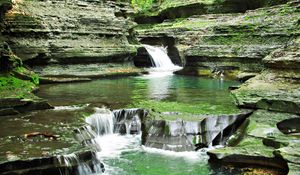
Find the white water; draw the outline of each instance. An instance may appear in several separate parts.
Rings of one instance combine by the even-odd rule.
[[[97,152],[97,159],[104,163],[105,169],[104,175],[126,174],[126,170],[118,168],[118,165],[111,165],[110,160],[117,159],[122,159],[122,152],[144,152],[150,154],[159,154],[165,156],[168,160],[168,157],[178,157],[183,158],[189,161],[196,162],[202,162],[207,160],[206,150],[196,152],[192,151],[180,152],[176,152],[146,147],[141,145],[141,134],[133,135],[129,135],[127,130],[127,135],[122,135],[113,132],[114,130],[114,125],[117,121],[116,117],[123,111],[114,111],[115,115],[107,109],[101,108],[96,108],[96,112],[92,115],[90,117],[86,118],[86,122],[93,126],[98,133],[98,135],[93,139],[96,144],[101,148],[101,151]],[[132,115],[137,118],[134,109],[126,111],[123,115],[128,116],[125,119]]]
[[[68,110],[71,111],[76,110],[80,110],[86,108],[88,105],[89,107],[89,104],[85,104],[83,105],[79,105],[65,106],[55,106],[54,110],[59,111],[64,111]]]
[[[109,134],[113,134],[114,124],[114,115],[110,110],[103,108],[96,108],[96,112],[92,115],[90,117],[86,118],[86,122],[92,126],[96,128],[96,133],[99,135]]]
[[[153,67],[151,70],[151,72],[169,72],[169,74],[173,72],[182,68],[182,67],[174,65],[171,60],[167,53],[167,52],[166,48],[162,47],[157,47],[143,44],[145,45],[142,46],[144,46],[148,53],[151,59],[151,62]],[[161,73],[158,73],[157,76],[162,75]]]
[[[98,161],[96,160],[91,160],[93,163],[93,167],[91,167],[86,163],[81,161],[76,154],[72,153],[73,154],[63,155],[58,157],[58,160],[60,165],[64,165],[71,168],[72,166],[77,165],[77,174],[82,175],[98,175],[102,174],[102,169]],[[60,170],[60,174],[63,175],[70,175],[69,171],[66,169],[64,170]]]

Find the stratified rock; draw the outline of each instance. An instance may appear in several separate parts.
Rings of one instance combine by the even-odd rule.
[[[180,119],[174,120],[168,120],[168,116],[166,115],[159,117],[159,114],[151,114],[146,120],[142,121],[142,144],[146,146],[155,148],[176,151],[190,151],[214,145],[218,145],[223,144],[226,139],[236,130],[249,114],[249,112],[233,115],[205,116],[193,116],[194,120],[192,121],[184,120]],[[151,117],[151,115],[155,115],[156,117]]]
[[[58,156],[47,157],[35,158],[24,160],[9,161],[0,163],[0,175],[10,175],[14,174],[23,175],[53,175],[70,174],[79,175],[81,171],[81,173],[100,173],[104,172],[104,165],[100,161],[96,159],[95,153],[90,151],[84,151],[80,152],[74,153],[72,155]]]
[[[289,0],[277,0],[273,1],[263,0],[237,0],[215,1],[191,0],[186,1],[174,0],[171,1],[167,0],[159,1],[154,4],[152,9],[145,11],[142,10],[139,14],[136,15],[135,21],[139,23],[148,23],[161,22],[166,19],[180,18],[184,18],[189,17],[193,15],[209,14],[224,13],[232,13],[245,12],[246,10],[260,8],[258,7],[270,6],[285,3]]]
[[[76,63],[99,62],[123,62],[125,58],[135,53],[135,48],[130,46],[126,38],[129,34],[128,31],[132,24],[131,22],[121,17],[116,17],[113,10],[107,2],[97,1],[31,1],[23,1],[14,5],[13,9],[8,12],[5,17],[5,21],[6,27],[3,35],[7,37],[11,47],[15,54],[24,60],[34,59],[38,62],[48,61],[62,63]]]
[[[295,42],[289,43],[289,45],[281,49],[279,49],[275,51],[271,54],[263,59],[264,62],[266,66],[272,69],[296,69],[298,72],[300,68],[300,37],[294,41]]]
[[[74,66],[74,64],[88,64],[99,63],[103,64],[110,63],[132,63],[131,57],[136,54],[136,47],[130,44],[132,37],[131,28],[135,24],[126,17],[133,12],[128,2],[102,1],[55,1],[43,1],[35,0],[33,1],[16,1],[13,6],[5,15],[3,21],[4,26],[0,39],[8,42],[13,52],[27,64],[32,66],[41,65],[45,67],[55,64],[61,64]],[[71,78],[61,76],[59,81],[56,77],[46,77],[44,83],[77,81],[64,78]],[[115,74],[120,74],[120,70],[111,68],[111,72]],[[99,74],[99,72],[94,72],[93,74]],[[83,78],[74,76],[72,78]],[[69,73],[74,70],[68,70]]]
[[[242,135],[243,139],[238,141],[238,144],[231,145],[231,147],[219,148],[208,152],[210,159],[211,163],[221,162],[222,164],[226,164],[239,167],[242,166],[261,166],[270,168],[275,169],[283,174],[287,174],[289,167],[294,163],[296,167],[298,163],[297,161],[300,157],[295,149],[297,148],[297,138],[291,136],[287,136],[280,132],[276,125],[280,121],[291,119],[299,116],[293,114],[272,112],[262,110],[258,110],[251,115],[247,120],[251,121],[246,124],[246,129],[242,124],[244,134]],[[227,142],[232,143],[233,137]],[[236,133],[236,134],[232,136],[238,137],[236,135],[240,133]]]
[[[41,76],[41,83],[51,83],[55,82],[59,83],[77,81],[87,81],[96,78],[124,76],[128,76],[137,75],[141,74],[142,70],[135,67],[134,65],[126,63],[104,63],[106,64],[98,63],[92,64],[69,64],[67,65],[55,64],[39,66],[34,66],[33,69],[35,72]]]
[[[226,77],[233,78],[237,78],[237,75],[242,72],[257,73],[264,69],[262,59],[273,51],[286,45],[293,38],[299,35],[298,23],[300,14],[298,10],[299,6],[299,1],[291,1],[285,4],[271,7],[266,7],[247,11],[243,14],[236,13],[228,14],[208,14],[196,16],[192,16],[184,19],[171,20],[167,20],[160,24],[142,24],[137,26],[136,31],[141,42],[146,43],[150,43],[154,40],[163,42],[167,37],[176,42],[171,46],[177,48],[177,53],[184,60],[185,66],[178,74],[205,76],[215,77],[217,72],[222,72]],[[298,54],[294,54],[294,56],[290,55],[291,58]]]
[[[238,89],[233,91],[233,94],[236,99],[236,102],[238,106],[246,108],[257,108],[275,111],[279,111],[300,114],[300,85],[299,81],[300,75],[299,66],[297,67],[297,60],[300,58],[298,53],[300,49],[299,44],[300,40],[298,39],[292,42],[289,46],[275,51],[263,60],[269,68],[259,75],[249,80]],[[296,61],[292,63],[290,61],[292,60]],[[285,63],[281,63],[285,61],[284,60],[288,61]],[[295,65],[290,67],[289,64]],[[281,65],[281,67],[275,66],[277,65]],[[277,68],[282,68],[281,70]]]

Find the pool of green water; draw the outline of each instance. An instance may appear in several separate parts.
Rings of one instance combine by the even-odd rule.
[[[119,174],[128,175],[193,175],[207,175],[213,172],[213,171],[207,164],[205,155],[202,160],[189,160],[188,158],[172,156],[164,155],[157,153],[150,153],[139,151],[131,152],[126,152],[121,155],[119,159],[113,159],[108,162],[111,166],[115,166],[119,168],[111,171],[110,173],[113,175],[121,175]]]
[[[191,77],[172,75],[165,76],[145,76],[95,80],[90,82],[57,84],[41,85],[40,89],[37,96],[48,100],[50,104],[56,106],[55,110],[36,111],[14,116],[9,116],[3,117],[0,126],[2,132],[0,132],[0,160],[24,158],[40,156],[46,155],[58,149],[62,153],[70,151],[71,147],[75,141],[71,139],[72,135],[72,130],[84,122],[84,118],[94,112],[92,107],[100,107],[104,106],[113,109],[132,107],[139,107],[150,108],[160,111],[175,111],[184,114],[199,114],[234,113],[238,111],[234,104],[227,87],[240,84],[234,81],[224,81],[217,79],[210,79],[195,77]],[[115,175],[184,175],[229,174],[225,171],[211,168],[207,161],[208,158],[206,153],[192,153],[198,157],[192,160],[189,155],[180,156],[142,149],[140,145],[140,140],[136,140],[128,146],[121,147],[118,154],[104,158],[102,158],[106,166],[107,170],[106,174]],[[31,132],[48,132],[59,135],[59,139],[55,141],[41,139],[25,140],[23,135]],[[115,139],[125,139],[121,136]],[[112,138],[108,138],[108,143]]]
[[[212,79],[195,77],[179,76],[175,75],[159,76],[147,75],[149,76],[135,77],[131,77],[112,79],[97,80],[90,82],[65,84],[51,85],[42,85],[37,95],[50,101],[50,104],[57,106],[83,104],[90,104],[96,106],[105,106],[114,109],[129,107],[136,107],[153,108],[162,111],[167,111],[174,110],[179,112],[196,113],[233,113],[237,111],[227,87],[239,84],[237,81],[225,81],[217,79]]]

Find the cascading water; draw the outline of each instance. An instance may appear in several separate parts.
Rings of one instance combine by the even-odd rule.
[[[141,109],[135,109],[119,110],[111,111],[107,109],[103,108],[96,108],[96,112],[89,117],[85,120],[91,127],[83,127],[83,131],[76,131],[77,134],[79,134],[76,138],[85,145],[94,146],[98,147],[97,155],[98,159],[104,162],[114,157],[118,157],[124,150],[129,149],[135,149],[140,142],[140,135],[134,136],[140,133],[141,124],[140,121],[140,116],[144,115],[145,111]],[[105,167],[106,173],[111,174],[113,170],[107,164]],[[94,137],[93,130],[95,130],[96,136]],[[134,135],[129,135],[133,133]],[[79,135],[83,134],[83,136]]]
[[[114,115],[110,110],[103,108],[96,108],[96,113],[92,115],[86,119],[86,122],[92,126],[96,129],[96,133],[99,135],[109,134],[113,134],[114,126]]]
[[[155,152],[165,154],[184,156],[194,154],[198,157],[203,157],[201,152],[193,152],[196,148],[196,143],[202,143],[202,145],[212,146],[219,134],[220,136],[218,143],[222,142],[223,132],[228,126],[234,124],[237,119],[244,118],[245,114],[241,115],[221,116],[216,117],[212,116],[203,117],[201,121],[187,121],[179,120],[173,121],[155,120],[150,123],[148,122],[151,126],[143,126],[150,129],[146,133],[146,135],[141,135],[141,119],[143,122],[148,113],[148,112],[142,109],[124,109],[112,111],[104,108],[96,108],[95,113],[86,119],[86,122],[92,127],[86,126],[82,127],[78,131],[76,130],[78,140],[86,146],[97,147],[96,151],[97,159],[103,163],[105,167],[105,174],[115,174],[119,175],[125,173],[115,167],[115,163],[111,164],[110,161],[118,159],[125,152]],[[80,164],[78,171],[80,175],[90,171],[88,166],[84,164]],[[68,161],[76,161],[76,157],[72,155],[63,159],[68,165]],[[143,147],[140,147],[141,140],[141,138],[146,138],[146,140]]]
[[[80,175],[98,175],[103,173],[104,171],[104,167],[102,163],[97,159],[95,153],[91,152],[87,155],[91,155],[91,160],[81,160],[85,158],[81,158],[84,157],[88,156],[86,155],[85,155],[81,157],[79,156],[74,153],[66,155],[62,155],[57,157],[60,166],[64,166],[64,168],[60,168],[60,174],[63,175],[75,175],[73,174]]]
[[[84,131],[77,131],[77,133],[81,133],[88,137],[77,136],[82,143],[96,143],[102,150],[97,152],[97,158],[104,164],[105,170],[105,174],[114,175],[129,174],[125,172],[129,170],[119,169],[115,163],[111,163],[112,160],[121,161],[120,158],[123,152],[130,152],[136,154],[142,154],[142,152],[148,152],[155,155],[160,154],[173,157],[179,157],[176,159],[181,159],[181,157],[189,158],[189,162],[191,157],[198,160],[200,156],[202,161],[203,157],[198,155],[203,153],[185,152],[177,153],[168,151],[145,147],[140,147],[141,141],[141,120],[148,115],[148,112],[143,109],[124,109],[112,111],[112,112],[107,109],[100,108],[96,108],[96,112],[86,119],[86,122],[90,124],[92,127],[83,127]],[[96,131],[97,135],[94,139],[94,134],[88,134],[91,128]],[[178,133],[177,127],[171,127],[171,132]],[[171,147],[174,145],[164,145],[167,147]],[[92,139],[92,141],[85,141]],[[92,131],[89,133],[94,133]]]
[[[175,71],[181,69],[181,67],[174,65],[171,60],[167,53],[167,52],[166,48],[162,47],[156,47],[144,44],[143,46],[144,46],[148,53],[151,59],[152,66],[156,69],[154,70],[165,71]]]

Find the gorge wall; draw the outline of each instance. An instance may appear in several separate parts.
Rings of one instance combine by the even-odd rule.
[[[246,13],[235,13],[235,9],[239,9],[238,3],[233,3],[238,5],[230,11],[220,14],[205,14],[205,12],[200,12],[196,15],[185,18],[181,18],[166,20],[162,23],[152,24],[141,24],[136,29],[141,42],[148,42],[151,40],[165,40],[165,38],[171,38],[175,41],[174,45],[178,50],[179,55],[185,64],[184,69],[177,73],[184,74],[206,76],[213,76],[215,71],[223,71],[227,76],[232,78],[243,77],[245,72],[254,74],[261,71],[264,67],[261,60],[272,51],[287,44],[292,39],[299,35],[298,18],[299,15],[297,2],[290,2],[285,4],[269,7],[265,7],[254,10],[246,11]],[[213,1],[212,4],[224,7],[217,1]],[[209,6],[201,1],[197,3]]]
[[[251,6],[244,1],[235,1],[234,6],[227,6],[232,1],[171,1],[163,1],[156,12],[145,12],[135,20],[140,23],[136,28],[137,36],[142,43],[153,43],[167,45],[175,48],[170,55],[178,54],[185,67],[176,74],[210,77],[217,77],[224,76],[230,79],[238,79],[246,82],[232,91],[237,107],[255,110],[253,114],[248,117],[233,136],[226,143],[229,147],[217,149],[208,152],[212,163],[220,162],[222,165],[237,166],[267,167],[276,169],[283,174],[297,174],[299,167],[297,152],[298,138],[299,133],[297,124],[291,122],[299,120],[299,91],[300,87],[299,78],[299,69],[300,1],[271,1],[258,3],[254,1],[247,1]],[[197,6],[198,11],[189,9]],[[222,6],[222,10],[213,11]],[[141,65],[146,63],[140,60]],[[171,40],[172,44],[165,41]],[[174,63],[179,59],[175,58]],[[244,7],[240,8],[242,3]]]
[[[191,0],[187,1],[165,0],[158,4],[153,4],[153,8],[136,14],[127,1],[68,1],[51,0],[47,1],[29,0],[21,1],[0,1],[1,14],[0,29],[1,62],[9,45],[8,57],[14,60],[22,60],[24,64],[38,73],[40,82],[45,83],[77,81],[86,81],[96,78],[115,75],[132,75],[141,72],[132,63],[143,67],[149,64],[140,43],[168,46],[169,53],[175,63],[184,65],[183,69],[176,74],[215,77],[222,75],[230,79],[239,79],[247,82],[232,91],[237,105],[241,108],[251,109],[255,112],[239,127],[235,135],[228,142],[229,147],[214,150],[209,152],[212,161],[237,166],[242,164],[252,166],[263,166],[280,169],[285,174],[296,174],[300,171],[299,153],[299,126],[290,121],[284,129],[277,127],[285,121],[295,120],[299,119],[300,95],[299,46],[300,26],[300,0],[292,0],[261,1],[253,0]],[[1,72],[1,96],[0,111],[3,115],[16,113],[42,107],[32,107],[31,104],[38,104],[45,108],[52,108],[46,102],[34,103],[41,100],[27,92],[35,90],[38,84],[33,73],[19,65],[9,72]],[[4,88],[8,85],[3,84],[4,80],[10,83],[21,82],[23,88],[26,93]],[[136,27],[132,17],[138,23]]]

